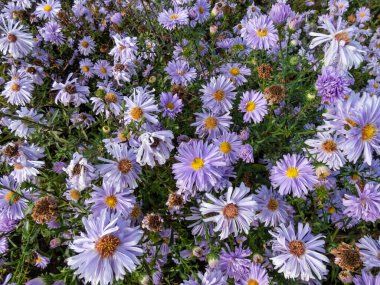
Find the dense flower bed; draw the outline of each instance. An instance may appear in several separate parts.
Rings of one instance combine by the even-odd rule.
[[[297,0],[293,1],[205,0],[9,0],[0,2],[0,280],[5,284],[159,284],[208,285],[331,284],[380,285],[380,250],[379,228],[380,210],[380,53],[379,2],[355,0]]]

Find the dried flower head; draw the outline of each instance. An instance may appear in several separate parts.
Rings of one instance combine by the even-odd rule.
[[[267,64],[262,64],[257,67],[257,69],[258,75],[260,79],[264,79],[264,80],[268,79],[272,76],[272,72],[273,70],[271,65]]]
[[[362,265],[362,261],[360,257],[359,249],[355,246],[350,245],[343,242],[337,246],[335,249],[331,250],[331,252],[335,257],[335,264],[336,264],[343,269],[349,271],[355,271],[361,267]]]
[[[57,211],[58,209],[57,204],[54,198],[52,197],[42,197],[36,201],[32,211],[32,217],[36,223],[41,224],[49,223],[50,222],[57,217]]]
[[[149,214],[147,214],[143,219],[142,223],[142,227],[150,231],[154,232],[158,232],[162,230],[163,228],[163,220],[159,214],[151,213]]]

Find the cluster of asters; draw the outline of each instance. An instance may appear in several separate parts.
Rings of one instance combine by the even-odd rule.
[[[118,281],[124,284],[243,285],[269,285],[289,279],[299,284],[322,284],[329,281],[331,269],[341,282],[359,285],[380,285],[380,232],[370,230],[352,239],[343,237],[358,228],[373,229],[380,218],[380,63],[380,28],[372,31],[370,10],[347,0],[301,1],[304,8],[302,13],[283,0],[266,7],[257,5],[252,1],[173,0],[169,1],[55,0],[11,0],[0,3],[0,50],[1,54],[0,83],[0,272],[4,273],[3,284],[20,284],[14,253],[25,238],[18,236],[27,223],[56,234],[47,247],[37,242],[19,262],[37,269],[26,277],[26,284],[113,284]],[[274,159],[265,154],[254,154],[257,143],[252,136],[256,126],[269,124],[289,112],[300,113],[301,105],[291,105],[285,78],[281,81],[277,75],[286,73],[287,56],[293,70],[301,73],[307,68],[314,76],[310,94],[295,94],[310,101],[321,114],[319,121],[310,121],[302,131],[311,135],[301,141],[290,139],[285,143],[302,145]],[[154,201],[166,208],[153,212],[146,203],[162,197],[150,197],[146,190],[153,181],[147,181],[155,171],[168,188],[165,201]],[[264,168],[266,183],[253,183],[240,172],[248,165],[258,165]],[[304,213],[310,211],[327,226],[315,229]],[[64,181],[60,191],[45,188],[48,179]],[[74,136],[75,152],[61,154],[60,148],[70,141]],[[260,57],[283,63],[275,68],[270,64],[256,64]],[[358,91],[355,81],[364,73],[369,78]],[[56,273],[57,262],[61,272],[68,272],[69,280]],[[48,144],[42,138],[46,132],[55,141]],[[323,190],[325,194],[324,203],[316,204]],[[234,25],[227,25],[229,18],[235,18]]]

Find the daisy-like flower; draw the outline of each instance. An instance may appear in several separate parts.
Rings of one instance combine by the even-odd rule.
[[[180,84],[186,86],[187,84],[192,82],[196,77],[197,76],[195,68],[189,66],[189,63],[186,61],[181,59],[179,60],[174,60],[170,61],[165,69],[165,72],[169,75],[172,84]]]
[[[73,154],[73,157],[68,166],[62,169],[69,175],[68,180],[72,188],[76,189],[80,191],[83,190],[91,185],[92,180],[94,180],[97,176],[95,173],[95,167],[90,163],[80,154],[77,152]]]
[[[103,184],[102,187],[93,186],[93,190],[90,194],[92,197],[85,202],[92,205],[91,210],[94,215],[100,215],[102,210],[104,209],[110,213],[115,213],[120,214],[127,218],[132,210],[136,201],[133,195],[133,191],[126,189],[121,190],[123,191],[118,191],[119,189],[107,184]]]
[[[314,185],[318,182],[316,175],[313,168],[308,160],[304,157],[300,155],[296,154],[288,154],[283,156],[270,171],[270,179],[273,187],[275,188],[279,187],[279,193],[282,195],[286,195],[291,193],[294,197],[302,197],[307,194],[310,190],[314,189]]]
[[[159,23],[165,28],[169,30],[172,30],[176,28],[176,27],[183,26],[188,24],[189,18],[188,11],[177,6],[173,9],[164,10],[163,12],[159,13],[158,18]]]
[[[244,40],[246,40],[248,45],[249,46],[254,49],[265,49],[267,50],[273,47],[277,46],[278,41],[278,37],[277,30],[274,26],[273,22],[269,17],[264,15],[260,15],[250,19],[246,22],[242,24],[243,26],[241,30],[241,34]]]
[[[289,4],[288,4],[285,2],[279,1],[273,5],[272,6],[268,14],[271,20],[276,24],[283,24],[293,13]]]
[[[203,23],[207,21],[210,16],[210,4],[206,1],[208,0],[197,0],[193,8],[196,14],[195,20],[199,23]]]
[[[196,117],[196,122],[190,125],[196,127],[196,131],[195,133],[202,137],[206,136],[210,139],[216,138],[222,134],[229,131],[229,127],[231,124],[231,120],[232,118],[229,113],[218,115],[212,112],[207,112],[203,113],[195,113]]]
[[[115,42],[115,47],[111,50],[109,54],[114,56],[114,60],[118,62],[124,63],[129,62],[135,60],[138,52],[137,42],[137,38],[135,36],[134,38],[128,37],[121,38],[121,36],[117,34],[117,35],[113,36],[113,38]]]
[[[94,73],[102,79],[107,79],[112,76],[112,67],[108,61],[106,60],[98,60],[94,65],[93,70],[94,68]]]
[[[365,221],[374,222],[380,218],[380,184],[366,183],[363,190],[357,185],[355,185],[357,190],[358,196],[356,196],[345,194],[343,201],[343,204],[346,208],[343,213],[350,217],[361,219]]]
[[[359,240],[356,244],[359,249],[361,256],[361,258],[367,270],[371,270],[373,268],[379,268],[380,266],[380,261],[379,257],[380,251],[380,236],[378,240],[375,240],[369,236],[365,236],[360,239]]]
[[[305,141],[305,145],[306,144],[312,148],[307,149],[311,154],[315,155],[317,160],[324,163],[328,166],[334,170],[341,168],[346,162],[346,160],[340,147],[342,143],[343,138],[336,135],[332,135],[326,132],[318,132],[315,139],[309,139]]]
[[[288,205],[284,198],[276,192],[270,189],[263,185],[257,190],[257,194],[254,194],[253,197],[254,201],[256,201],[258,206],[257,209],[258,212],[256,216],[266,227],[271,226],[278,226],[281,224],[288,224],[292,219],[294,211],[292,207]]]
[[[87,56],[93,52],[95,48],[95,44],[93,40],[90,36],[84,36],[83,39],[79,41],[78,49],[81,54]]]
[[[93,108],[96,114],[104,113],[106,118],[108,118],[112,115],[119,116],[121,112],[122,97],[120,93],[116,91],[114,91],[112,85],[108,84],[107,86],[100,86],[96,93],[97,97],[91,97],[90,100],[94,106]]]
[[[133,149],[128,149],[128,146],[125,144],[112,144],[108,149],[108,151],[113,157],[117,161],[99,157],[98,159],[107,163],[103,164],[97,165],[98,170],[103,178],[104,183],[106,183],[112,186],[120,188],[129,188],[133,189],[137,187],[137,181],[140,180],[138,176],[141,172],[141,167],[136,161],[136,157],[135,153]]]
[[[227,63],[222,66],[219,70],[220,73],[227,78],[229,78],[235,85],[236,86],[240,86],[247,82],[246,76],[252,75],[251,74],[251,70],[244,65],[239,63]]]
[[[126,103],[125,120],[128,122],[134,121],[139,122],[144,119],[146,120],[154,125],[158,123],[157,116],[155,113],[159,111],[154,99],[154,89],[150,91],[146,88],[138,87],[133,89],[132,95],[129,99],[126,95],[124,99]]]
[[[262,96],[264,95],[260,92],[254,91],[247,91],[243,93],[243,96],[239,105],[239,107],[240,111],[244,113],[243,120],[246,122],[251,122],[258,123],[262,121],[265,116],[268,112],[268,107],[267,100]]]
[[[336,27],[327,17],[321,18],[323,24],[319,27],[326,30],[330,33],[326,34],[311,32],[310,35],[315,37],[310,44],[310,48],[313,49],[317,46],[325,43],[324,49],[325,53],[324,64],[327,66],[337,63],[340,68],[347,70],[353,67],[358,68],[364,57],[365,52],[357,41],[354,40],[357,29],[354,25],[347,28],[344,27],[341,17],[339,17],[336,23]]]
[[[380,273],[379,273],[376,275],[372,275],[372,273],[364,270],[362,270],[361,275],[357,275],[353,278],[352,282],[353,280],[354,285],[375,285],[380,284]]]
[[[71,102],[77,107],[84,103],[88,102],[87,96],[88,96],[90,92],[88,86],[83,86],[77,83],[78,78],[72,78],[73,74],[71,72],[67,78],[65,83],[59,83],[54,81],[52,89],[58,91],[55,99],[55,103],[61,102],[64,106],[68,106]]]
[[[61,5],[59,1],[53,0],[46,0],[37,5],[35,12],[36,16],[41,19],[51,19],[53,18],[57,15],[61,8]]]
[[[276,269],[280,273],[284,274],[285,278],[290,279],[299,278],[304,281],[307,281],[316,279],[321,280],[322,278],[328,271],[324,263],[329,263],[329,259],[324,255],[325,251],[324,247],[325,242],[321,233],[315,236],[311,233],[311,229],[307,223],[304,225],[298,222],[297,233],[293,224],[291,224],[287,227],[282,224],[272,232],[270,232],[273,237],[272,244],[272,248],[274,257],[270,258]]]
[[[204,275],[200,272],[199,271],[197,275],[200,282],[195,281],[192,276],[189,280],[185,280],[181,285],[227,285],[227,276],[224,275],[220,269],[216,269],[212,270],[211,269],[207,269]]]
[[[24,138],[28,137],[29,135],[33,133],[35,129],[32,127],[30,127],[30,123],[41,123],[41,119],[43,116],[42,114],[38,114],[34,109],[29,109],[24,107],[20,107],[22,108],[16,112],[18,117],[26,119],[26,122],[21,119],[22,120],[12,120],[8,127],[15,135]]]
[[[49,258],[42,255],[37,252],[34,252],[34,265],[39,268],[43,269],[47,267],[47,266],[50,262],[50,260]]]
[[[236,162],[239,158],[239,153],[242,146],[242,142],[238,135],[235,133],[223,133],[221,136],[216,139],[214,139],[214,144],[218,146],[220,151],[225,159],[227,159],[230,164],[232,164]]]
[[[220,167],[226,166],[226,162],[216,146],[202,141],[192,140],[190,142],[181,144],[178,148],[178,154],[174,157],[178,162],[173,164],[173,172],[179,188],[184,188],[190,190],[194,188],[199,191],[210,190],[221,179],[221,175],[219,171]]]
[[[53,21],[48,21],[43,27],[39,28],[39,32],[43,38],[45,42],[48,42],[58,45],[64,44],[65,38],[62,32],[62,28],[58,23]]]
[[[83,75],[87,78],[92,78],[94,74],[93,73],[93,64],[90,59],[86,58],[82,60],[81,60],[79,64],[80,66],[80,70],[82,75]]]
[[[74,273],[84,280],[85,283],[89,282],[93,285],[106,285],[115,280],[122,280],[126,272],[133,272],[140,263],[137,257],[142,255],[143,251],[138,245],[139,241],[144,233],[137,228],[130,227],[121,217],[108,214],[105,210],[98,216],[91,215],[87,218],[82,219],[86,231],[79,236],[74,237],[74,241],[70,244],[70,248],[78,254],[68,258],[66,263],[75,271]]]
[[[2,96],[6,98],[8,103],[13,105],[17,105],[24,106],[30,102],[34,88],[32,80],[28,77],[25,71],[17,71],[14,67],[7,73],[11,76],[11,80],[6,83],[4,89],[1,94]]]
[[[136,157],[136,161],[142,166],[147,164],[153,168],[156,164],[156,160],[158,164],[162,165],[169,159],[171,150],[175,147],[171,144],[174,137],[172,131],[168,130],[162,130],[164,131],[150,132],[146,132],[139,136],[139,141],[141,144],[137,151]]]
[[[31,33],[27,32],[26,28],[18,22],[17,22],[12,19],[7,19],[3,17],[0,17],[0,51],[5,55],[9,54],[15,58],[21,58],[29,54],[33,47],[33,38]]]
[[[3,215],[13,220],[20,220],[25,216],[24,211],[27,207],[29,202],[27,198],[31,197],[30,196],[30,192],[23,189],[19,191],[18,190],[19,185],[12,176],[3,176],[0,180],[0,215],[3,216]],[[22,195],[18,194],[21,193]]]
[[[267,271],[264,267],[258,264],[252,263],[251,264],[248,273],[241,278],[237,284],[238,285],[269,285],[269,280],[268,276]]]
[[[251,260],[248,258],[252,253],[249,248],[243,248],[242,243],[235,247],[234,251],[230,249],[230,247],[226,243],[227,250],[224,248],[221,250],[219,260],[219,267],[225,275],[233,279],[237,282],[246,276],[251,264]]]
[[[168,117],[172,119],[175,118],[178,113],[182,112],[183,105],[182,100],[177,96],[179,95],[175,94],[174,95],[170,92],[162,92],[160,96],[160,105],[162,108],[162,112],[163,117]]]
[[[360,23],[364,23],[370,20],[371,18],[370,11],[369,9],[365,7],[362,7],[357,10],[356,15],[357,21]]]
[[[207,192],[206,195],[207,199],[211,201],[210,203],[203,201],[200,206],[201,213],[205,216],[212,216],[204,219],[205,222],[214,222],[217,224],[214,229],[215,233],[220,231],[220,239],[226,239],[229,235],[234,234],[235,237],[242,232],[248,234],[251,222],[254,220],[255,212],[257,204],[253,199],[253,195],[246,195],[250,192],[250,188],[247,187],[242,183],[238,188],[229,187],[225,197],[217,198]]]
[[[200,90],[203,94],[201,98],[203,103],[203,107],[213,111],[215,113],[221,113],[230,111],[232,108],[232,104],[236,94],[234,84],[227,78],[223,76],[219,76],[216,78],[212,77],[210,81],[207,85],[202,85],[202,89]]]

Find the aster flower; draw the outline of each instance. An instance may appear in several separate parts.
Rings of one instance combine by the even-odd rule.
[[[196,131],[195,133],[202,137],[206,136],[210,139],[216,138],[222,134],[229,131],[230,126],[232,117],[230,116],[229,112],[224,114],[219,115],[209,111],[204,113],[195,113],[196,117],[196,122],[190,125],[196,127]]]
[[[366,183],[363,190],[357,184],[355,186],[357,190],[358,196],[355,196],[347,194],[345,195],[343,200],[343,204],[346,208],[343,212],[349,217],[361,219],[365,221],[374,222],[380,218],[380,184]]]
[[[46,0],[37,5],[35,12],[36,16],[41,19],[51,19],[55,17],[57,15],[61,8],[61,5],[59,1],[53,0]]]
[[[357,21],[360,23],[364,23],[370,20],[371,18],[370,11],[369,9],[365,7],[362,7],[357,10],[356,15]]]
[[[114,56],[114,60],[118,62],[125,63],[135,60],[138,52],[137,42],[137,38],[125,37],[123,38],[119,35],[114,35],[113,38],[115,42],[115,47],[111,50],[109,54]]]
[[[261,16],[257,16],[250,19],[245,23],[244,22],[243,27],[241,30],[241,34],[244,40],[246,40],[249,46],[254,49],[263,49],[267,50],[276,46],[278,41],[277,31],[271,19],[268,16],[262,15]]]
[[[95,114],[99,114],[104,113],[106,118],[109,118],[111,115],[118,116],[121,114],[121,109],[122,97],[120,93],[114,90],[114,89],[110,83],[106,86],[100,86],[97,92],[95,91],[96,97],[91,97],[90,100],[92,103]]]
[[[248,274],[243,276],[237,284],[240,285],[269,285],[269,280],[267,272],[267,270],[259,264],[251,263],[250,267],[249,268]]]
[[[91,185],[92,180],[94,180],[97,176],[95,173],[95,169],[93,165],[87,161],[87,159],[77,152],[72,155],[74,156],[67,167],[62,169],[69,175],[69,182],[72,187],[80,191],[83,190]]]
[[[234,251],[230,249],[230,247],[226,243],[227,250],[224,248],[221,250],[219,258],[219,267],[221,271],[229,277],[235,279],[233,280],[238,281],[245,277],[250,268],[251,264],[249,257],[252,253],[249,248],[244,249],[241,243],[237,248],[236,246]]]
[[[326,163],[326,165],[335,170],[340,168],[347,162],[341,150],[341,146],[343,138],[337,136],[336,134],[332,135],[326,132],[318,132],[315,139],[309,139],[305,141],[305,144],[311,147],[307,150],[312,154],[315,155],[317,160],[320,162]]]
[[[229,79],[233,82],[235,86],[240,86],[247,82],[246,76],[252,75],[251,74],[251,70],[244,65],[243,65],[239,63],[227,63],[222,66],[219,70],[220,73],[224,76]]]
[[[198,272],[197,276],[200,281],[200,283],[191,278],[192,279],[186,280],[180,285],[227,285],[227,276],[226,276],[218,269],[213,270],[207,269],[205,273],[203,274],[199,272]]]
[[[204,219],[205,222],[213,222],[217,223],[214,229],[215,232],[220,231],[220,239],[226,239],[229,235],[234,234],[235,237],[242,232],[248,234],[251,222],[254,220],[254,211],[256,210],[257,204],[253,199],[253,195],[247,195],[251,190],[242,183],[239,187],[234,188],[232,187],[228,188],[225,199],[224,197],[219,198],[219,199],[208,193],[205,194],[210,203],[203,201],[200,206],[201,215],[207,216],[211,214],[215,214],[212,216]]]
[[[239,137],[236,133],[224,133],[219,137],[215,139],[214,140],[214,144],[218,146],[220,151],[225,159],[227,159],[230,164],[231,164],[235,163],[238,159],[239,157],[239,153],[242,146],[242,143]]]
[[[273,5],[270,10],[268,15],[273,22],[273,23],[278,24],[282,24],[293,14],[293,10],[292,12],[290,5],[285,2],[284,2],[279,1]]]
[[[172,9],[164,10],[163,12],[159,13],[158,18],[159,23],[165,28],[169,30],[173,30],[177,27],[187,25],[189,20],[188,17],[188,11],[177,6]]]
[[[9,218],[8,216],[4,214],[5,215],[0,215],[0,233],[8,233],[12,231],[16,228],[17,224],[17,220]]]
[[[14,105],[19,105],[24,106],[30,102],[34,88],[32,80],[28,77],[25,71],[17,71],[14,67],[8,72],[12,79],[5,84],[5,87],[1,94],[2,96],[6,98],[8,103]]]
[[[126,144],[112,144],[108,150],[109,152],[115,160],[112,160],[100,157],[98,159],[107,163],[103,164],[97,165],[98,170],[103,178],[104,183],[106,183],[112,186],[122,188],[129,188],[133,189],[137,187],[137,181],[140,180],[138,176],[141,172],[141,167],[136,161],[136,157],[135,153],[133,149],[129,149]]]
[[[198,207],[190,207],[190,209],[191,215],[186,217],[185,219],[192,222],[193,223],[188,226],[191,230],[191,232],[193,236],[205,236],[207,232],[210,236],[212,233],[213,224],[204,222],[203,218],[200,211]]]
[[[311,233],[311,229],[307,223],[304,225],[298,222],[297,233],[292,223],[287,227],[282,224],[270,233],[273,237],[272,249],[275,257],[270,258],[277,271],[284,274],[285,278],[299,278],[304,281],[307,281],[317,279],[321,280],[322,278],[328,271],[324,263],[329,263],[329,259],[324,255],[325,251],[324,247],[325,243],[321,234],[315,236]]]
[[[42,67],[35,65],[28,64],[23,70],[24,70],[27,76],[28,77],[32,80],[34,84],[41,85],[43,84],[43,80],[46,76]]]
[[[136,161],[142,166],[147,164],[153,168],[156,164],[156,160],[158,164],[162,165],[169,159],[171,150],[175,147],[172,144],[172,140],[174,137],[172,131],[166,130],[161,131],[153,132],[146,132],[140,135],[139,140],[141,144],[137,151],[136,157]]]
[[[371,274],[373,273],[362,270],[361,275],[356,275],[353,279],[353,281],[354,285],[375,285],[380,284],[380,273],[376,274],[378,275],[373,275]]]
[[[342,19],[339,17],[335,25],[327,18],[322,18],[323,23],[320,28],[327,30],[329,34],[325,34],[312,32],[309,34],[314,37],[309,47],[313,49],[317,46],[325,43],[324,50],[325,52],[324,65],[327,66],[337,63],[340,68],[347,70],[353,67],[358,68],[363,59],[365,52],[357,41],[353,40],[358,29],[354,26],[346,28],[343,25]]]
[[[202,89],[200,90],[203,94],[201,98],[203,103],[203,107],[213,111],[215,113],[221,113],[230,111],[232,108],[232,104],[236,94],[235,87],[232,82],[227,78],[223,76],[216,77],[218,78],[212,77],[210,81],[207,85],[202,85]]]
[[[79,41],[78,49],[81,54],[87,56],[93,52],[95,48],[95,44],[93,40],[90,36],[86,36],[82,38],[83,39]]]
[[[182,112],[183,104],[181,99],[179,98],[177,94],[174,94],[174,95],[170,92],[162,92],[160,96],[160,105],[162,108],[162,112],[163,117],[168,117],[172,119],[174,119],[178,113]]]
[[[257,190],[257,194],[253,195],[253,199],[257,204],[257,210],[258,212],[256,216],[258,220],[262,222],[266,227],[271,226],[278,226],[281,224],[288,224],[292,219],[294,211],[292,207],[288,205],[284,198],[276,192],[270,189],[263,185]]]
[[[181,60],[174,60],[170,61],[164,71],[168,74],[172,84],[180,84],[186,86],[187,84],[192,82],[196,77],[196,72],[195,68],[191,67],[190,67],[188,62],[180,59]]]
[[[59,83],[55,81],[54,82],[51,90],[57,90],[58,92],[55,98],[55,103],[61,102],[64,106],[68,106],[71,102],[77,107],[84,103],[87,103],[88,101],[87,97],[90,92],[88,86],[83,86],[78,83],[76,78],[72,78],[73,74],[71,72],[67,78],[65,83]]]
[[[193,8],[196,14],[195,20],[199,23],[203,23],[207,21],[210,16],[210,4],[205,0],[197,0],[194,5],[194,8]]]
[[[314,189],[314,186],[318,181],[314,171],[308,160],[304,157],[300,155],[296,154],[288,154],[283,156],[283,158],[278,161],[274,167],[272,167],[270,174],[270,179],[273,186],[275,188],[279,187],[279,193],[282,195],[291,194],[295,197],[302,197],[307,194],[310,190]]]
[[[17,22],[12,19],[7,19],[3,17],[0,17],[0,51],[5,55],[9,54],[15,58],[21,58],[29,54],[33,47],[33,41],[32,34],[29,33],[24,26]]]
[[[46,268],[49,263],[50,263],[50,259],[49,258],[42,255],[37,252],[34,252],[35,257],[34,258],[34,265],[37,267],[42,269]]]
[[[12,120],[9,125],[8,127],[15,135],[20,137],[23,138],[30,136],[35,130],[34,128],[29,126],[29,124],[36,123],[44,123],[42,122],[41,122],[42,114],[38,114],[34,109],[30,109],[23,107],[21,107],[21,109],[16,111],[18,118],[23,118],[27,121],[26,122],[21,119],[22,120]]]
[[[39,28],[39,32],[43,38],[45,42],[49,42],[53,44],[60,45],[64,43],[65,38],[62,32],[62,28],[58,23],[53,21],[48,21],[43,27]]]
[[[174,157],[178,162],[173,164],[173,172],[179,188],[184,187],[185,189],[192,190],[194,186],[199,191],[209,190],[214,186],[221,177],[218,169],[226,164],[223,157],[216,146],[202,141],[192,140],[190,142],[181,144],[178,148],[178,154]]]
[[[158,112],[158,108],[155,102],[153,94],[154,89],[150,91],[146,88],[138,87],[133,89],[132,97],[124,97],[126,104],[125,118],[127,122],[135,121],[139,122],[144,119],[153,124],[157,124],[158,122],[155,112]]]
[[[243,117],[244,121],[247,122],[251,122],[258,123],[262,121],[265,116],[268,112],[268,105],[266,100],[261,92],[253,91],[245,91],[247,92],[243,92],[243,96],[239,105],[239,108],[241,112],[245,113]]]
[[[335,101],[344,99],[350,92],[352,90],[348,87],[351,85],[352,81],[348,76],[346,72],[342,70],[335,68],[332,66],[327,66],[322,69],[322,74],[318,76],[316,83],[317,94],[321,97],[323,103],[328,104],[335,103]]]
[[[68,258],[67,262],[71,269],[75,270],[75,274],[79,276],[85,283],[89,282],[93,285],[99,284],[106,285],[115,280],[122,280],[126,271],[133,272],[140,263],[137,257],[143,255],[143,250],[137,245],[142,236],[143,232],[137,228],[130,227],[123,219],[118,216],[110,215],[104,210],[97,216],[91,215],[87,218],[83,218],[82,221],[86,231],[79,236],[74,237],[74,241],[70,244],[70,248],[78,254]]]
[[[248,163],[252,163],[254,162],[254,158],[253,147],[249,144],[244,144],[240,149],[239,156],[244,162]]]
[[[127,61],[122,64],[123,63],[115,63],[113,67],[112,72],[114,78],[120,87],[121,86],[122,86],[124,81],[125,82],[130,82],[132,78],[132,76],[136,74],[136,66],[134,62],[130,61]]]
[[[104,184],[100,187],[94,186],[93,190],[90,194],[92,197],[85,202],[92,205],[91,210],[94,215],[100,215],[102,210],[104,209],[110,213],[115,213],[120,214],[127,218],[132,210],[134,206],[135,202],[135,198],[133,195],[133,191],[127,189],[123,189],[122,191],[108,184]]]
[[[98,60],[94,65],[93,69],[95,74],[102,79],[107,79],[112,76],[112,68],[110,64],[107,60]]]
[[[0,180],[0,216],[5,216],[9,219],[16,220],[21,220],[24,216],[24,211],[27,207],[28,203],[29,191],[22,189],[18,191],[19,185],[12,176],[3,176]]]
[[[370,270],[373,268],[379,268],[380,266],[380,261],[379,257],[380,249],[380,236],[378,240],[373,239],[369,236],[365,236],[360,239],[356,245],[359,248],[360,254],[366,269]]]

